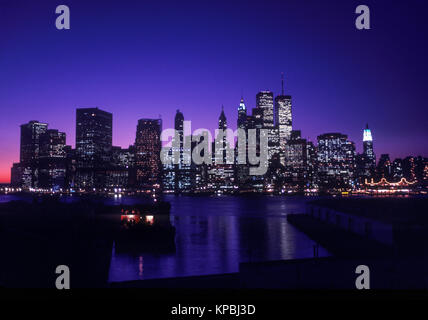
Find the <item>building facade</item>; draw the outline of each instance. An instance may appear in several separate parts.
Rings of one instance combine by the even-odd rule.
[[[317,170],[319,186],[322,189],[347,189],[355,187],[354,186],[355,154],[355,146],[353,142],[349,141],[347,135],[339,133],[328,133],[318,136],[317,165]]]
[[[61,190],[67,187],[66,178],[66,134],[57,130],[49,129],[40,136],[40,148],[38,168],[39,180],[39,187],[44,189]]]
[[[105,184],[103,172],[110,166],[112,146],[112,114],[97,108],[78,108],[76,111],[76,161],[77,167],[75,183],[77,188],[85,189],[102,188]]]
[[[285,147],[287,142],[290,138],[292,129],[292,111],[291,96],[282,94],[283,95],[278,95],[275,99],[275,122],[278,129],[279,141],[279,147],[281,156],[280,158],[282,164],[285,164],[285,155],[284,157]]]
[[[135,150],[136,188],[145,191],[155,189],[160,189],[161,183],[162,166],[160,157],[161,147],[161,142],[160,137],[162,129],[162,119],[141,119],[138,121],[135,144]]]

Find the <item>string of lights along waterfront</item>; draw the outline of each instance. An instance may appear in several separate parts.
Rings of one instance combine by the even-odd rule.
[[[188,159],[198,144],[191,135],[186,135],[184,130],[186,117],[182,111],[177,110],[175,117],[176,142],[165,157],[171,157],[175,154],[179,154],[179,162],[172,164],[162,159],[162,119],[141,119],[137,120],[135,142],[127,148],[113,146],[113,114],[98,108],[76,108],[76,134],[75,149],[66,144],[66,134],[56,129],[51,129],[48,124],[33,120],[21,125],[20,161],[13,164],[11,171],[11,190],[40,192],[129,193],[204,193],[231,194],[252,192],[276,194],[353,193],[426,193],[428,182],[428,158],[420,156],[391,160],[388,154],[382,154],[376,162],[375,146],[372,131],[367,123],[363,130],[363,149],[361,154],[356,151],[355,143],[349,140],[346,134],[335,132],[319,134],[316,144],[303,138],[301,132],[293,127],[292,97],[284,89],[284,77],[281,78],[281,93],[275,96],[270,90],[261,91],[256,94],[255,107],[250,111],[243,96],[237,104],[237,127],[246,133],[246,145],[251,130],[267,130],[268,156],[267,171],[262,175],[250,175],[251,163],[227,162],[227,149],[233,150],[233,156],[238,159],[238,142],[233,145],[224,137],[211,145],[213,162],[198,164]],[[231,128],[223,107],[219,108],[218,130]],[[260,153],[259,143],[256,151]],[[219,156],[223,161],[216,161]]]

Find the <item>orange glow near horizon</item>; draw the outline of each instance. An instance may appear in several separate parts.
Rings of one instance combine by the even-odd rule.
[[[19,162],[19,153],[16,154],[4,146],[1,146],[0,145],[0,149],[3,147],[7,150],[4,153],[0,153],[0,183],[3,184],[9,184],[10,182],[11,170],[13,163],[18,162]]]
[[[3,167],[0,167],[0,183],[5,184],[9,184],[10,182],[10,167],[7,171],[7,169]]]

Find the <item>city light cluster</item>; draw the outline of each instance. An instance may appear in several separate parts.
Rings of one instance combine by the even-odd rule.
[[[162,130],[162,119],[140,119],[137,124],[135,142],[126,149],[112,145],[113,127],[112,114],[97,108],[77,108],[76,113],[76,148],[66,145],[66,133],[49,128],[47,123],[31,121],[21,126],[20,162],[12,165],[11,192],[26,191],[44,193],[95,193],[110,194],[119,197],[123,194],[147,194],[155,197],[160,193],[253,193],[290,194],[299,193],[314,194],[322,192],[347,194],[352,193],[381,193],[385,190],[405,193],[426,191],[428,179],[428,159],[421,157],[409,157],[391,162],[387,154],[383,154],[377,163],[374,150],[372,133],[367,124],[363,132],[363,150],[362,154],[356,153],[355,143],[349,140],[347,135],[340,133],[327,133],[317,136],[317,144],[302,138],[301,130],[295,130],[292,125],[292,96],[282,93],[276,96],[270,91],[262,91],[256,94],[256,106],[249,112],[243,98],[239,101],[237,127],[235,132],[228,127],[227,118],[222,106],[214,141],[208,131],[188,132],[182,111],[177,110],[174,128]],[[170,142],[165,147],[161,142]]]

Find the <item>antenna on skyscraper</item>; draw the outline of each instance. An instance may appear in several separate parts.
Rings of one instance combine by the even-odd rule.
[[[281,72],[281,83],[282,91],[282,95],[284,95],[284,74],[285,73]]]

